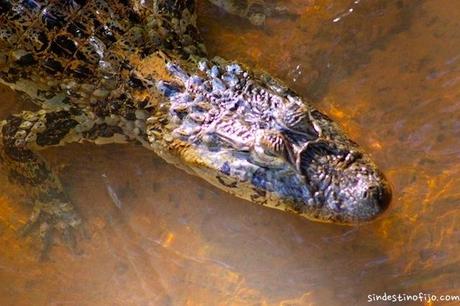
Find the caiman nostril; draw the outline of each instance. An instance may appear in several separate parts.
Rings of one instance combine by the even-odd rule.
[[[391,190],[388,185],[384,184],[385,185],[375,185],[371,186],[364,192],[363,197],[371,201],[375,201],[376,205],[379,207],[381,212],[385,211],[388,207],[391,201]]]
[[[392,198],[392,193],[390,188],[389,185],[383,185],[380,189],[380,195],[378,204],[382,211],[386,210],[389,206]]]

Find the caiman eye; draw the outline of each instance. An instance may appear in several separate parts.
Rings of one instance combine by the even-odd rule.
[[[303,134],[310,139],[316,139],[319,135],[319,134],[314,125],[306,105],[302,105],[294,102],[288,102],[282,109],[278,114],[278,119],[281,124],[287,129],[297,133]]]
[[[292,102],[291,102],[285,105],[284,106],[281,119],[286,126],[286,127],[290,128],[294,128],[302,124],[308,117],[308,113],[305,107],[296,103]]]
[[[264,151],[265,154],[276,157],[277,156],[284,156],[285,152],[285,141],[283,137],[280,133],[273,131],[265,131],[267,132],[262,132],[260,136],[257,140],[259,145]]]
[[[278,167],[285,164],[285,161],[290,158],[290,153],[289,146],[286,140],[281,133],[277,131],[265,130],[260,130],[256,132],[255,140],[254,149],[252,156],[255,161],[268,167]]]

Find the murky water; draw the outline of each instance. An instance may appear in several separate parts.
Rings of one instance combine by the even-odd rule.
[[[0,184],[0,305],[367,305],[369,294],[398,293],[460,294],[460,230],[458,226],[460,205],[460,2],[452,0],[400,1],[292,0],[282,3],[300,17],[291,19],[271,18],[263,28],[256,28],[205,3],[199,7],[203,32],[211,54],[237,59],[267,70],[281,78],[341,124],[351,137],[371,153],[393,185],[394,199],[388,213],[374,223],[358,227],[347,227],[309,222],[292,215],[255,206],[234,198],[168,165],[140,147],[118,146],[72,145],[47,151],[45,155],[59,171],[70,196],[86,220],[92,239],[80,242],[85,254],[76,257],[59,244],[53,249],[51,263],[36,262],[37,238],[17,239],[17,231],[27,218],[29,210],[20,192],[2,176]],[[14,103],[12,94],[2,89],[1,116],[28,106]],[[413,304],[449,305],[445,302],[418,303]]]

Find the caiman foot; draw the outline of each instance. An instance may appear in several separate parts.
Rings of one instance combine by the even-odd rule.
[[[270,18],[281,19],[295,19],[299,17],[297,14],[293,13],[287,8],[283,6],[273,6],[267,5],[263,8],[263,12],[252,12],[252,14],[248,15],[248,18],[251,23],[256,26],[264,26],[266,19]]]
[[[278,18],[289,18],[294,19],[300,17],[294,13],[289,11],[289,9],[283,6],[278,6],[274,3],[268,2],[265,0],[249,0],[245,1],[235,0],[209,0],[210,2],[226,11],[231,14],[239,16],[247,20],[252,24],[256,26],[264,26],[266,19],[271,17]]]
[[[39,260],[42,261],[49,259],[49,254],[53,241],[54,233],[58,232],[63,242],[73,253],[77,255],[82,253],[77,246],[77,237],[87,237],[87,234],[81,219],[75,210],[71,203],[54,200],[47,203],[36,201],[31,215],[28,221],[20,231],[21,236],[26,236],[38,230],[41,242]]]

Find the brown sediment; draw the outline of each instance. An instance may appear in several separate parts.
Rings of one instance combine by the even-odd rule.
[[[292,0],[287,5],[303,16],[297,20],[268,19],[263,29],[250,26],[239,19],[223,15],[212,7],[202,7],[201,21],[210,51],[230,59],[236,59],[268,69],[308,96],[311,89],[318,107],[342,125],[352,138],[365,147],[384,170],[393,186],[394,200],[389,212],[374,223],[353,229],[313,223],[269,209],[248,205],[165,163],[140,147],[122,145],[73,145],[43,152],[59,171],[70,196],[85,218],[92,239],[80,243],[85,255],[73,256],[63,247],[53,248],[50,263],[36,263],[38,237],[18,238],[17,233],[28,217],[29,210],[20,193],[4,176],[0,176],[0,304],[139,305],[191,305],[208,304],[251,305],[255,304],[334,305],[367,305],[367,294],[426,292],[434,294],[458,294],[459,252],[457,221],[460,216],[460,150],[459,134],[460,108],[460,39],[458,35],[459,10],[455,2],[428,0],[413,8],[407,1],[390,1],[382,6],[382,1],[366,1],[334,28],[331,24],[333,19],[347,11],[354,1],[318,1]],[[2,88],[0,110],[3,117],[20,109],[9,93]],[[333,43],[345,32],[355,29],[356,38],[337,45]],[[112,201],[107,183],[114,191],[123,205],[121,210]],[[321,50],[328,50],[327,56],[320,58]],[[321,68],[329,62],[333,65],[329,69]]]

